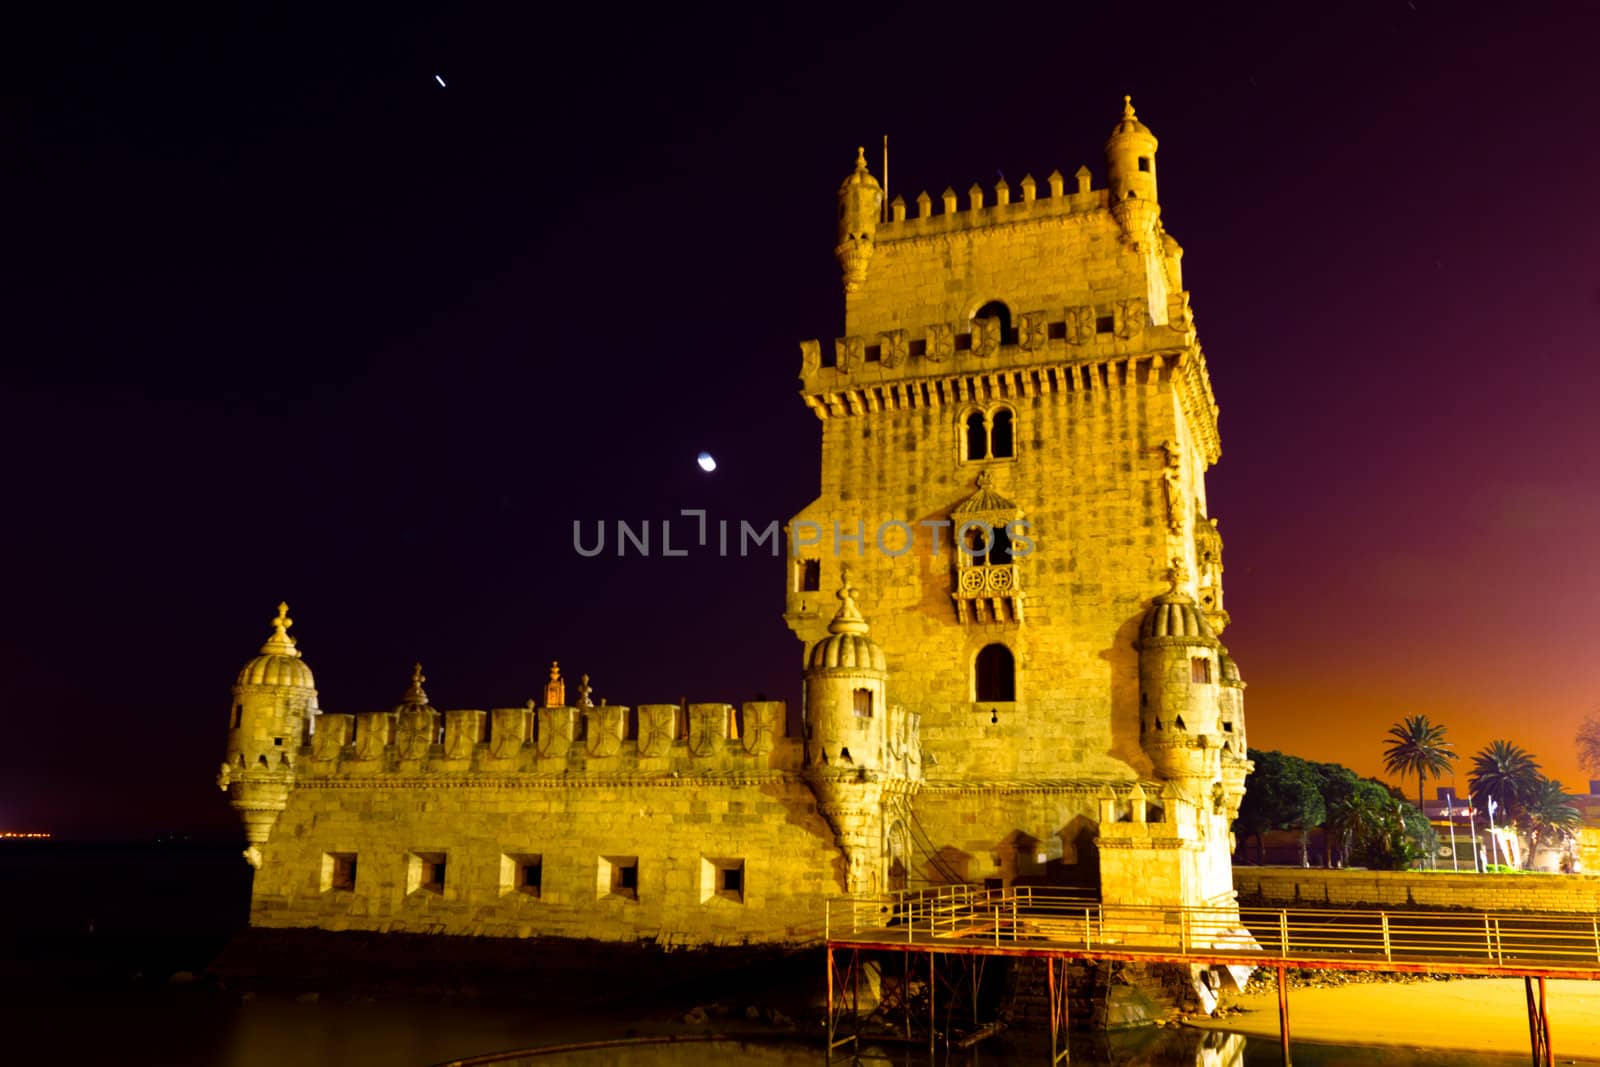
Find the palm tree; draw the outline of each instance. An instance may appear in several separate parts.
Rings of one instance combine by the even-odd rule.
[[[1469,792],[1475,804],[1483,806],[1491,797],[1505,813],[1502,822],[1507,825],[1524,812],[1539,790],[1542,778],[1540,765],[1532,756],[1520,747],[1504,740],[1496,740],[1474,755],[1469,780]]]
[[[1529,835],[1529,861],[1530,865],[1540,839],[1560,841],[1573,836],[1583,824],[1582,814],[1569,801],[1559,780],[1540,777],[1536,791],[1527,802],[1524,818]]]
[[[1430,775],[1438,780],[1451,770],[1451,764],[1457,757],[1452,745],[1444,739],[1445,727],[1430,722],[1426,715],[1419,714],[1407,717],[1390,728],[1387,735],[1389,740],[1385,750],[1385,769],[1402,777],[1408,774],[1416,774],[1418,779],[1418,810],[1424,809],[1425,780]]]
[[[1589,715],[1583,720],[1576,738],[1578,759],[1583,769],[1593,776],[1600,777],[1600,710]]]

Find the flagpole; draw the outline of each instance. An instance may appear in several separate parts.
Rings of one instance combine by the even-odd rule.
[[[1447,809],[1447,814],[1450,822],[1452,866],[1453,872],[1458,872],[1459,868],[1457,856],[1455,825],[1454,821],[1456,814],[1453,807],[1455,800],[1453,788],[1451,804]]]

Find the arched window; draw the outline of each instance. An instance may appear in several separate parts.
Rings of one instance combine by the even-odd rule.
[[[1008,307],[1003,302],[991,301],[980,308],[973,315],[974,319],[990,318],[999,320],[1002,345],[1016,344],[1016,338],[1012,323],[1011,313]]]
[[[962,532],[963,552],[965,565],[974,566],[983,564],[991,547],[983,525],[979,523],[970,523]]]
[[[1010,458],[1014,455],[1013,442],[1013,414],[1009,409],[1001,408],[994,412],[991,423],[990,438],[990,453],[993,458]]]
[[[996,526],[993,531],[993,543],[988,552],[988,563],[992,566],[1010,565],[1013,561],[1011,550],[1011,540],[1004,526]]]
[[[1000,644],[993,644],[983,648],[978,654],[975,666],[975,694],[977,702],[1011,702],[1015,700],[1014,660],[1009,648]]]
[[[983,411],[973,411],[966,419],[966,459],[971,460],[988,458],[988,434]]]

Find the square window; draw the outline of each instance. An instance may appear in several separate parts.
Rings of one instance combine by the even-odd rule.
[[[500,892],[502,896],[513,892],[535,897],[542,897],[542,854],[501,854]]]
[[[701,903],[706,903],[718,897],[735,903],[744,903],[745,879],[745,861],[741,858],[721,858],[703,857],[701,867]]]
[[[321,866],[321,888],[322,892],[337,891],[352,891],[356,888],[357,868],[357,855],[353,853],[324,853]]]
[[[820,560],[814,559],[801,559],[796,562],[796,591],[803,592],[815,592],[820,590]]]
[[[853,691],[853,712],[855,716],[863,718],[873,718],[873,694],[870,689],[858,688]]]
[[[1096,317],[1096,333],[1111,333],[1114,329],[1114,317],[1110,315],[1104,315]]]
[[[1191,684],[1208,684],[1212,682],[1211,667],[1211,661],[1207,658],[1194,656],[1191,660]]]
[[[446,882],[447,866],[447,855],[442,852],[413,852],[408,855],[407,868],[407,893],[426,892],[436,894],[443,894]]]
[[[1138,157],[1138,170],[1142,172],[1149,172],[1151,168],[1150,164],[1151,162],[1149,157]]]
[[[611,897],[636,901],[638,897],[638,860],[636,856],[602,856],[598,865],[597,893],[600,898]]]

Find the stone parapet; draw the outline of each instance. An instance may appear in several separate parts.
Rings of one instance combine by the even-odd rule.
[[[1444,872],[1357,870],[1234,866],[1233,879],[1241,903],[1275,906],[1323,905],[1362,905],[1390,907],[1459,908],[1477,911],[1514,911],[1576,913],[1600,913],[1600,875],[1484,874]]]
[[[489,774],[630,776],[739,774],[762,771],[798,771],[803,761],[802,742],[787,735],[785,702],[759,701],[736,706],[720,703],[620,706],[445,710],[436,738],[418,738],[414,729],[397,741],[397,712],[320,715],[312,742],[301,751],[301,780],[330,777],[473,775]]]

